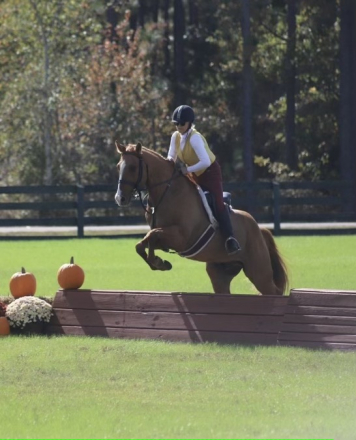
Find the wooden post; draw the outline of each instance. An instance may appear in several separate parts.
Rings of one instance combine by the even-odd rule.
[[[278,182],[274,181],[272,182],[273,190],[273,208],[274,228],[274,235],[279,235],[281,231],[280,218],[280,186]]]
[[[78,238],[84,238],[84,187],[81,185],[77,185],[77,234]]]

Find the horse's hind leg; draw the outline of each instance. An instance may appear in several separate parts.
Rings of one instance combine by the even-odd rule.
[[[257,291],[263,295],[276,295],[281,294],[278,290],[274,282],[273,277],[273,273],[269,256],[267,253],[265,256],[259,255],[257,254],[250,256],[250,258],[246,258],[243,269],[246,276],[251,282],[256,287]]]
[[[233,278],[240,272],[242,268],[242,264],[240,262],[224,263],[214,263],[210,262],[206,264],[206,270],[209,276],[215,293],[218,294],[230,294],[230,285]]]

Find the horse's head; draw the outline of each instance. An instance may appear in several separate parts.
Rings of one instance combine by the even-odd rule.
[[[147,178],[147,167],[143,161],[142,148],[141,142],[136,145],[131,145],[126,146],[116,143],[116,147],[121,156],[121,158],[117,166],[119,174],[119,179],[117,191],[115,197],[116,203],[120,206],[129,206],[133,192],[143,190],[145,186]]]

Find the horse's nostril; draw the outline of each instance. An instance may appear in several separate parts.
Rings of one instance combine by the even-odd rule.
[[[118,194],[119,193],[116,193],[114,198],[116,203],[119,205],[120,203],[120,198]]]
[[[120,203],[122,204],[125,203],[126,199],[123,195],[120,199]]]

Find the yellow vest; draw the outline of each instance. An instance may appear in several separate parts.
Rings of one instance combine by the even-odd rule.
[[[196,165],[199,161],[199,160],[190,142],[190,139],[193,134],[199,134],[203,140],[206,151],[212,163],[215,161],[216,157],[210,149],[206,140],[197,130],[192,129],[188,136],[185,143],[183,150],[181,150],[180,146],[181,138],[181,134],[177,131],[176,142],[176,147],[178,154],[178,158],[188,166]],[[206,169],[200,170],[202,171],[195,172],[196,175],[201,175]]]

